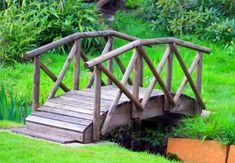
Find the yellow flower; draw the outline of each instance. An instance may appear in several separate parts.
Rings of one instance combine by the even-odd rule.
[[[232,32],[232,28],[228,28],[227,30],[228,32]]]

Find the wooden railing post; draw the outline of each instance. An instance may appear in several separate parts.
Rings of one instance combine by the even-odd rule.
[[[39,56],[35,56],[37,57],[34,57],[34,74],[33,89],[33,107],[32,105],[33,112],[36,111],[39,106],[39,102],[40,86],[40,60]]]
[[[202,69],[203,55],[201,52],[198,52],[199,57],[199,61],[197,65],[197,70],[196,81],[196,85],[199,93],[201,94],[201,90],[202,80]]]
[[[77,40],[75,41],[76,51],[74,55],[74,76],[73,74],[74,80],[74,90],[79,90],[79,86],[80,74],[80,65],[81,51],[80,44],[80,40]]]
[[[133,55],[137,55],[137,57],[134,67],[134,73],[133,88],[133,95],[138,101],[139,99],[139,89],[141,82],[141,63],[142,57],[136,49],[135,48],[135,53],[137,53]],[[137,108],[133,103],[132,105],[132,117],[133,119],[137,119],[138,117],[138,112]]]
[[[110,59],[108,62],[108,70],[113,73],[113,59]],[[111,44],[109,51],[112,51],[113,49],[113,38],[112,37],[108,37],[108,41],[109,39]],[[108,78],[107,85],[112,85],[112,81]]]
[[[94,72],[95,83],[94,90],[95,88],[94,92],[95,96],[94,101],[93,120],[93,139],[94,141],[98,141],[100,138],[100,110],[101,94],[101,72],[97,65],[96,67],[95,65]]]
[[[172,52],[170,48],[170,45],[168,45],[168,46],[170,50],[169,54],[167,58],[167,62],[166,77],[166,87],[169,91],[170,92],[171,92],[172,82],[172,71],[173,61],[173,57]],[[170,110],[169,106],[170,108],[169,102],[166,96],[164,98],[164,111],[168,111]]]

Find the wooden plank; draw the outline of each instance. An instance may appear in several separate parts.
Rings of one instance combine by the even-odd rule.
[[[110,59],[108,62],[108,70],[113,73],[113,59]],[[111,41],[111,45],[109,51],[112,51],[113,49],[113,37],[108,37],[108,41],[109,39]],[[107,85],[112,85],[112,81],[108,78]]]
[[[56,120],[64,122],[72,123],[86,126],[90,125],[93,122],[90,120],[88,120],[80,118],[68,116],[52,113],[44,112],[43,112],[35,112],[31,114],[31,115],[45,118],[50,119]]]
[[[71,143],[75,142],[75,140],[73,139],[60,136],[54,135],[55,134],[50,134],[43,132],[39,132],[34,130],[30,130],[26,128],[16,128],[11,130],[15,133],[17,133],[22,134],[37,138],[46,140],[55,142],[64,144]]]
[[[38,57],[34,57],[34,73],[33,88],[33,107],[32,105],[33,111],[36,111],[39,106],[39,102],[40,86],[40,58]]]
[[[36,131],[50,134],[54,135],[61,136],[68,138],[73,139],[80,142],[83,142],[83,133],[79,132],[69,131],[71,130],[62,129],[54,127],[43,125],[31,122],[27,122],[26,120],[26,128],[32,130]]]
[[[93,118],[91,114],[81,113],[82,112],[77,112],[66,110],[58,109],[54,107],[44,106],[40,106],[42,107],[38,108],[38,111],[47,112],[54,113],[67,116],[75,117],[89,120],[92,120]]]
[[[95,88],[94,86],[95,92],[94,91],[95,96],[94,99],[94,103],[93,120],[93,141],[98,141],[100,138],[100,125],[101,127],[100,118],[100,109],[101,93],[101,72],[97,66],[96,66],[94,70],[95,84]]]
[[[27,123],[28,122],[31,122],[40,124],[49,126],[63,129],[68,130],[82,132],[86,129],[87,126],[71,123],[61,121],[57,120],[50,119],[36,116],[32,115],[31,115],[26,118]]]
[[[79,90],[79,87],[80,83],[79,85],[80,77],[80,65],[81,49],[80,40],[76,40],[74,44],[75,44],[76,48],[76,51],[74,55],[74,76],[73,74],[74,82],[74,90]]]
[[[83,109],[89,110],[93,110],[93,106],[92,104],[88,104],[73,102],[66,100],[61,99],[59,100],[51,100],[49,101],[57,104],[65,105],[80,109],[80,108]],[[102,105],[102,112],[103,112],[109,109],[109,106]]]
[[[83,108],[78,106],[78,107],[71,106],[66,104],[62,104],[48,101],[43,105],[46,106],[53,107],[59,109],[71,111],[83,113],[88,114],[92,114],[93,112],[93,110]],[[101,113],[102,115],[102,112]]]

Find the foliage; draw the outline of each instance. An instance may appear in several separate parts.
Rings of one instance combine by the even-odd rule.
[[[3,85],[1,85],[0,92],[0,120],[8,120],[18,122],[24,122],[25,118],[30,114],[31,110],[26,103],[21,101],[21,103],[19,104],[17,104],[16,99],[17,98],[13,97],[13,93],[11,91],[10,96],[10,101],[8,101],[8,98],[5,89]]]
[[[235,12],[234,14],[235,6],[235,2],[230,0],[218,0],[214,1],[206,0],[184,0],[180,1],[176,0],[152,0],[152,5],[147,6],[146,10],[150,9],[151,13],[149,17],[152,21],[152,28],[162,28],[167,31],[171,35],[182,35],[188,33],[197,33],[201,38],[205,38],[209,40],[216,41],[225,41],[229,43],[235,39],[235,31],[234,33],[235,25],[234,20]]]
[[[125,2],[125,6],[130,9],[135,9],[140,7],[144,2],[144,0],[128,0]]]
[[[173,130],[172,135],[175,137],[191,138],[195,139],[208,140],[216,140],[221,142],[224,144],[235,144],[235,125],[234,127],[235,119],[235,112],[231,110],[225,110],[214,113],[212,113],[212,115],[206,118],[197,117],[193,118],[188,118],[183,121],[180,125]]]
[[[55,1],[47,1],[41,2],[37,1],[23,0],[21,5],[14,1],[8,1],[8,8],[0,13],[0,63],[3,62],[22,61],[21,57],[23,53],[34,48],[50,42],[61,38],[78,31],[91,31],[99,28],[101,23],[98,23],[98,17],[99,15],[95,6],[95,5],[84,3],[80,0],[72,0],[60,1],[59,3]],[[89,41],[85,42],[85,47],[90,46],[93,42],[96,46],[98,42],[97,40],[93,41]]]

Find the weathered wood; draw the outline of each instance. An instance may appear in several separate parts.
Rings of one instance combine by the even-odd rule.
[[[159,74],[155,69],[154,66],[149,58],[145,52],[143,48],[144,47],[137,47],[137,48],[139,51],[141,55],[142,55],[150,69],[156,79],[157,83],[158,82],[164,93],[167,97],[171,105],[174,106],[176,105],[171,95],[171,94],[166,87]]]
[[[32,130],[25,128],[14,128],[12,131],[15,133],[17,133],[26,135],[37,138],[46,140],[55,142],[64,144],[76,142],[75,141],[74,139],[58,136],[54,134],[49,134],[44,132],[40,132],[38,131]]]
[[[113,59],[109,59],[111,60],[108,60],[108,70],[113,73]],[[108,40],[110,40],[111,44],[109,51],[112,51],[113,49],[113,38],[112,37],[108,37]],[[108,78],[107,85],[112,85],[112,81]]]
[[[83,132],[86,128],[86,126],[82,125],[76,124],[65,122],[60,121],[46,118],[30,115],[30,116],[26,118],[26,119],[27,122],[31,122],[45,125],[50,126],[51,126],[63,129],[74,131]]]
[[[54,126],[49,126],[36,123],[31,122],[27,122],[26,120],[26,125],[27,129],[33,130],[34,131],[45,132],[49,134],[60,136],[73,139],[80,142],[83,142],[84,138],[83,140],[83,134],[82,132],[78,132],[65,129],[53,127]]]
[[[101,56],[105,54],[110,51],[110,50],[112,47],[112,39],[108,39],[108,40],[101,54]],[[87,88],[91,88],[93,84],[94,80],[94,73],[92,73],[92,75],[88,82]]]
[[[35,112],[31,114],[31,115],[44,118],[60,121],[70,123],[82,125],[87,126],[91,124],[93,122],[90,120],[88,120],[80,118],[68,116],[52,113],[44,112],[43,112]]]
[[[170,51],[168,56],[167,58],[167,62],[166,77],[166,85],[167,89],[171,92],[172,82],[172,76],[173,60],[173,56],[171,51]],[[168,111],[170,110],[170,106],[167,98],[165,95],[164,102],[164,111]],[[170,45],[168,45],[169,50],[170,49]]]
[[[114,113],[115,108],[116,108],[119,101],[122,95],[122,91],[119,89],[117,93],[116,92],[115,97],[109,110],[107,114],[103,125],[101,129],[101,134],[103,135],[107,132],[110,122],[112,118],[112,114]],[[124,74],[123,78],[121,82],[122,85],[125,85],[127,82],[132,71],[134,65],[136,61],[137,55],[135,52],[131,59],[127,68],[127,69]]]
[[[38,57],[34,57],[34,73],[33,88],[33,107],[32,105],[33,111],[36,111],[39,106],[39,102],[40,86],[40,58]]]
[[[137,41],[134,41],[121,47],[114,50],[103,55],[96,58],[85,63],[85,67],[88,68],[92,67],[96,65],[104,62],[108,60],[118,56],[125,52],[130,50],[141,44],[141,41],[139,40],[135,40]]]
[[[113,33],[112,32],[111,30],[105,30],[105,31],[87,32],[81,32],[83,33],[78,32],[68,36],[61,39],[48,44],[40,47],[31,51],[27,52],[24,56],[25,59],[30,59],[41,54],[57,47],[74,41],[83,38],[101,37],[108,36],[109,36]]]
[[[124,66],[119,58],[120,57],[116,57],[114,58],[120,69],[123,74],[125,74],[126,71],[125,66]],[[128,83],[129,85],[133,85],[133,83],[131,79],[130,78],[129,76],[128,78]]]
[[[97,3],[97,5],[100,9],[106,4],[112,0],[99,0]]]
[[[177,102],[179,99],[179,98],[183,91],[188,81],[186,76],[185,78],[184,76],[184,78],[181,83],[181,84],[176,93],[174,97],[174,100],[177,104]],[[191,65],[190,69],[188,71],[189,74],[191,75],[193,71],[198,63],[200,58],[199,55],[197,55],[194,60],[192,64]]]
[[[137,99],[139,99],[139,89],[141,81],[140,82],[141,78],[141,72],[140,68],[141,70],[141,66],[140,64],[142,63],[140,63],[142,59],[142,57],[136,49],[135,48],[135,52],[137,56],[137,57],[134,67],[134,73],[133,88],[133,96]],[[132,118],[134,119],[138,118],[138,108],[136,108],[136,107],[133,103],[132,105]]]
[[[100,64],[99,63],[98,67],[101,71],[105,73],[113,82],[128,98],[135,104],[137,108],[143,110],[143,107],[139,101],[133,97],[133,95],[129,92],[127,88],[124,88],[126,87],[122,85],[116,77],[103,66]]]
[[[71,63],[72,60],[77,50],[77,46],[75,42],[68,56],[58,77],[58,79],[57,79],[53,88],[47,99],[48,100],[54,97],[59,86],[65,75],[70,63]]]
[[[48,69],[46,65],[44,65],[41,61],[40,64],[40,68],[55,82],[56,82],[57,78],[49,69],[49,67]],[[59,86],[60,86],[61,89],[65,92],[66,92],[70,91],[68,87],[66,87],[66,85],[61,82]]]
[[[94,88],[95,90],[94,95],[95,95],[94,99],[94,103],[93,120],[93,141],[98,141],[100,138],[100,129],[101,125],[100,120],[100,109],[101,93],[101,74],[100,69],[96,66],[94,70],[95,84],[95,88]]]
[[[200,94],[197,89],[187,69],[186,65],[185,65],[180,53],[177,48],[173,43],[171,48],[174,50],[174,51],[177,58],[183,71],[184,71],[185,75],[186,76],[189,83],[199,103],[204,110],[206,108],[204,103],[202,99],[201,98]]]
[[[142,40],[142,41],[141,45],[144,46],[151,45],[162,44],[166,44],[173,43],[177,45],[181,45],[180,46],[188,48],[199,51],[206,53],[210,53],[211,51],[210,49],[188,42],[178,39],[170,37],[165,37],[167,38],[160,38],[152,39],[148,39]]]
[[[197,89],[200,94],[201,94],[202,79],[202,69],[203,55],[201,52],[198,52],[199,57],[199,61],[197,67],[196,83]]]
[[[76,48],[76,51],[74,55],[74,74],[73,76],[74,80],[74,90],[79,90],[80,73],[80,61],[81,53],[80,40],[76,40],[74,44],[75,44]]]

